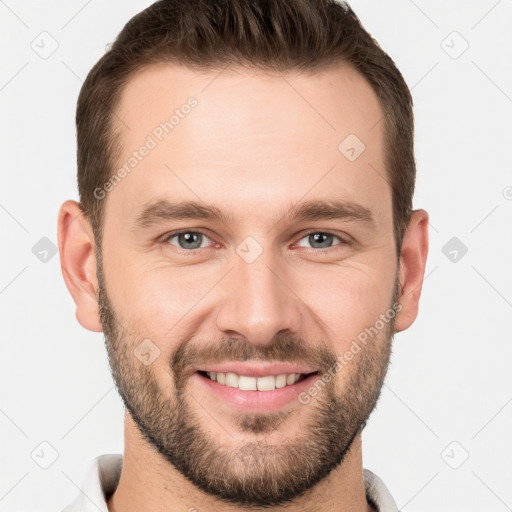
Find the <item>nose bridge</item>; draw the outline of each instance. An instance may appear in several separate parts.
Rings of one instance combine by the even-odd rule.
[[[237,334],[244,336],[249,342],[260,345],[268,343],[276,333],[282,330],[298,331],[300,322],[300,301],[288,287],[286,281],[285,270],[278,257],[271,249],[257,249],[249,240],[248,245],[240,244],[234,259],[234,269],[229,273],[227,289],[217,317],[217,328],[230,335]]]

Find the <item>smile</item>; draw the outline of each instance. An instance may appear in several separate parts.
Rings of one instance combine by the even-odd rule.
[[[277,375],[256,376],[239,375],[233,372],[226,372],[202,371],[198,372],[219,384],[245,391],[271,391],[293,385],[302,380],[312,374],[289,373],[285,373]]]

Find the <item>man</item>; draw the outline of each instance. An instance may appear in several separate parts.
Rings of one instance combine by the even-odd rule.
[[[396,512],[396,504],[382,481],[362,465],[361,433],[379,397],[389,360],[394,333],[407,329],[416,318],[428,247],[428,216],[424,210],[411,210],[415,176],[412,99],[401,74],[347,5],[324,0],[252,0],[192,1],[160,0],[132,18],[84,81],[77,107],[78,175],[80,202],[65,201],[59,215],[59,247],[64,278],[76,304],[77,319],[87,330],[103,331],[113,376],[126,408],[124,455],[104,455],[95,460],[85,486],[68,511],[237,511],[253,509]]]

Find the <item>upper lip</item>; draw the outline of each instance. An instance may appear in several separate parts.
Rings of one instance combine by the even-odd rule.
[[[266,363],[244,362],[228,362],[216,364],[199,366],[195,371],[214,372],[227,373],[231,372],[239,375],[255,377],[272,376],[276,376],[282,374],[290,374],[294,373],[301,374],[306,374],[313,373],[317,370],[307,366],[287,363]]]

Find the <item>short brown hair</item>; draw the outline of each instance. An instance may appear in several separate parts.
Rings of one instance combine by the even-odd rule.
[[[362,26],[357,16],[347,4],[333,0],[159,0],[132,18],[124,27],[113,44],[90,71],[80,91],[76,112],[78,183],[81,208],[91,224],[97,243],[101,245],[104,203],[93,192],[110,179],[121,147],[119,134],[116,130],[116,111],[123,88],[133,74],[149,64],[168,62],[183,64],[193,69],[221,69],[228,65],[258,68],[269,71],[287,71],[312,72],[339,63],[348,63],[368,81],[379,99],[385,117],[385,164],[392,193],[394,233],[398,257],[404,233],[410,220],[416,172],[413,145],[413,121],[412,98],[404,79],[392,60]]]

